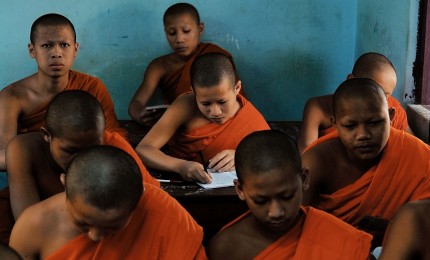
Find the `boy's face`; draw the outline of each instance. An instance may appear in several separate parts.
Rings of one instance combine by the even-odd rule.
[[[64,170],[66,170],[70,164],[73,159],[80,150],[94,146],[103,144],[103,132],[95,131],[83,132],[73,132],[73,133],[66,131],[64,132],[62,137],[56,137],[48,136],[44,135],[45,140],[50,143],[50,148],[51,154],[56,163]]]
[[[51,77],[60,77],[68,73],[71,68],[77,53],[78,45],[75,41],[74,35],[70,26],[64,25],[58,26],[37,26],[36,35],[34,42],[29,44],[28,47],[31,57],[36,59],[39,71]]]
[[[235,96],[239,93],[241,86],[241,82],[239,81],[233,86],[231,85],[235,83],[232,83],[228,78],[224,77],[220,84],[210,87],[201,87],[195,86],[194,90],[196,101],[198,108],[202,114],[212,122],[218,124],[222,124],[235,115],[240,108],[240,106]]]
[[[191,15],[187,14],[181,14],[177,15],[167,16],[164,24],[165,28],[165,34],[168,42],[170,46],[176,54],[182,57],[188,57],[195,52],[197,47],[200,42],[200,36],[204,29],[203,23],[197,24],[195,19]]]
[[[303,170],[301,174],[298,173],[289,166],[277,168],[260,175],[255,175],[248,173],[242,174],[246,177],[242,185],[236,179],[235,184],[236,191],[240,199],[245,201],[253,215],[263,227],[272,231],[285,232],[291,229],[296,222],[302,201],[302,196],[303,190],[307,189],[309,180],[307,171]]]
[[[99,241],[105,237],[116,233],[127,226],[132,216],[129,210],[117,209],[101,210],[86,202],[78,195],[77,197],[72,200],[67,199],[67,209],[72,221],[82,232],[87,234],[88,238],[95,242]]]
[[[351,158],[355,158],[361,160],[372,160],[377,158],[384,148],[388,140],[390,131],[390,118],[395,115],[388,110],[386,102],[382,96],[368,98],[348,98],[339,103],[336,113],[336,117],[333,122],[337,129],[341,140],[346,148],[348,153]]]

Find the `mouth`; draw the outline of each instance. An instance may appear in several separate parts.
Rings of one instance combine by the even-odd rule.
[[[210,120],[217,123],[222,123],[223,122],[223,118],[211,118]]]
[[[282,221],[276,221],[268,222],[269,226],[274,229],[283,229],[287,227],[289,223],[288,221],[284,220]]]
[[[185,47],[178,47],[177,49],[176,47],[176,52],[184,52],[188,49]]]
[[[61,63],[53,63],[49,65],[51,66],[50,67],[54,69],[60,69],[64,67],[65,66]]]
[[[377,147],[376,145],[372,144],[367,144],[363,145],[360,145],[355,147],[355,149],[362,153],[366,153],[373,152]]]

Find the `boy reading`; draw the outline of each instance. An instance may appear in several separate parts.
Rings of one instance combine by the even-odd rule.
[[[236,170],[238,178],[235,182],[236,191],[240,199],[246,202],[250,210],[246,213],[224,227],[211,241],[208,248],[209,259],[334,259],[365,259],[369,258],[371,236],[347,224],[325,212],[309,207],[301,207],[302,193],[309,186],[309,175],[307,170],[302,168],[300,157],[295,143],[286,135],[278,131],[268,130],[253,133],[243,139],[236,150]]]

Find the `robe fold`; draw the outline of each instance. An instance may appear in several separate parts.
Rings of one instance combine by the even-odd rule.
[[[292,229],[274,242],[257,255],[254,260],[271,259],[298,259],[296,260],[309,259],[329,260],[338,259],[368,259],[372,236],[349,225],[329,214],[314,208],[301,206],[302,216]],[[238,222],[252,213],[248,212],[222,228],[224,229]]]
[[[229,57],[234,65],[233,59],[230,53],[218,46],[210,43],[200,43],[195,53],[188,59],[186,64],[181,68],[168,75],[162,79],[159,86],[166,103],[170,104],[180,95],[184,93],[191,92],[192,90],[190,76],[190,69],[192,64],[196,58],[206,53],[220,53],[224,54]],[[240,94],[244,95],[242,88]]]
[[[145,167],[133,148],[131,146],[119,133],[115,132],[104,131],[104,145],[108,145],[116,147],[128,153],[135,160],[138,165],[141,172],[144,183],[147,183],[160,187],[160,183],[152,176],[150,174]]]
[[[174,135],[168,143],[171,156],[182,159],[192,161],[208,164],[209,160],[222,151],[227,149],[231,149],[235,150],[240,141],[250,133],[257,131],[271,129],[264,118],[256,108],[240,94],[236,97],[242,106],[235,116],[222,124],[210,123],[206,125],[187,130],[178,129]],[[199,156],[199,151],[203,152],[204,163]]]
[[[430,198],[430,147],[417,138],[404,132],[391,127],[389,139],[386,146],[382,152],[382,156],[379,163],[370,169],[352,184],[346,186],[331,194],[320,194],[315,207],[330,213],[344,221],[353,225],[357,225],[363,216],[372,216],[387,220],[391,219],[399,208],[408,201],[413,201],[428,198]],[[332,138],[336,138],[336,135],[331,135]]]
[[[64,260],[69,259],[164,259],[206,259],[205,249],[202,245],[203,233],[202,229],[189,214],[176,200],[160,189],[149,184],[145,184],[145,190],[136,208],[130,221],[126,227],[115,234],[104,238],[98,242],[94,242],[89,239],[86,234],[82,234],[71,240],[56,251],[46,258],[47,260],[60,259]]]
[[[93,95],[100,103],[103,109],[105,117],[105,129],[111,131],[119,132],[122,136],[126,136],[126,131],[120,127],[114,109],[114,105],[111,97],[107,89],[101,80],[92,76],[75,71],[69,71],[69,81],[64,91],[69,90],[81,90],[86,91]],[[47,100],[46,102],[26,116],[18,119],[18,126],[17,133],[20,134],[39,131],[41,126],[43,126],[47,107],[51,100]]]

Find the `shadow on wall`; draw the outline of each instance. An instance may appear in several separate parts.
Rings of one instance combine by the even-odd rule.
[[[79,55],[82,62],[77,59],[74,68],[98,77],[103,80],[110,92],[115,104],[115,109],[119,119],[128,119],[127,107],[130,101],[142,80],[146,68],[152,59],[170,51],[164,35],[162,20],[162,14],[146,8],[142,5],[132,4],[117,4],[119,5],[94,13],[97,15],[84,23],[88,24],[82,28],[77,28],[80,45],[80,51]],[[100,46],[96,49],[87,49],[86,46]],[[148,21],[160,21],[157,25]]]

